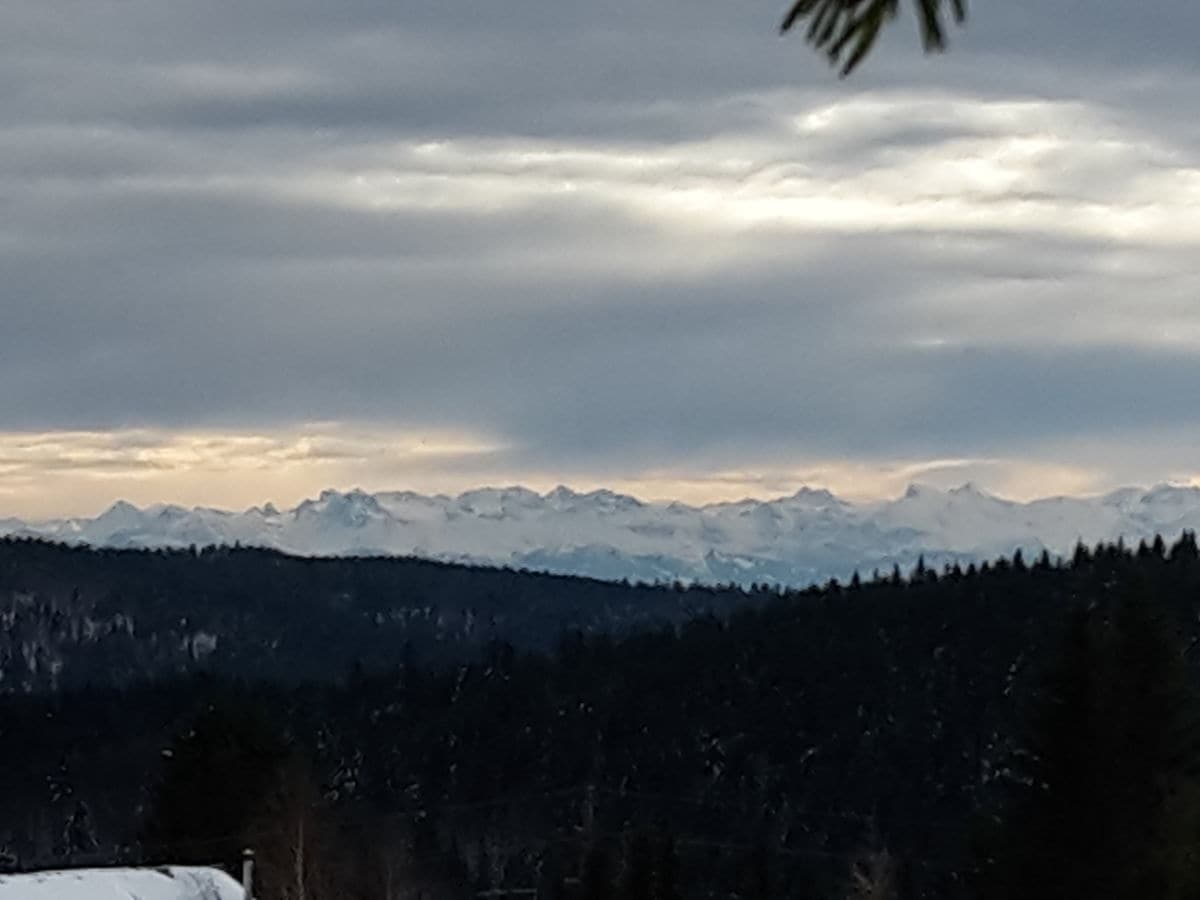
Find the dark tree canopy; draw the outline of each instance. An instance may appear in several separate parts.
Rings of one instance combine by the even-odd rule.
[[[0,866],[53,869],[95,852],[108,862],[234,864],[252,838],[266,900],[276,884],[324,885],[334,857],[339,900],[462,899],[474,891],[565,900],[761,900],[766,897],[845,898],[849,888],[895,900],[1198,899],[1200,889],[1200,657],[1186,649],[1200,644],[1200,554],[1192,534],[1145,554],[1115,543],[1077,550],[1074,564],[1013,562],[882,575],[848,590],[832,586],[743,597],[741,608],[617,636],[602,630],[564,630],[555,653],[537,653],[491,641],[471,659],[424,666],[404,661],[397,645],[393,665],[365,664],[349,679],[336,668],[241,682],[167,665],[130,682],[88,665],[89,685],[0,691]],[[232,555],[239,593],[226,599],[206,566],[227,572],[216,553],[195,557],[157,598],[162,620],[196,619],[207,604],[261,609],[254,618],[229,620],[220,640],[265,655],[300,628],[329,638],[377,590],[366,621],[389,609],[386,587],[422,586],[365,572],[343,581],[314,563],[297,571],[339,592],[302,595],[295,562],[276,554]],[[13,649],[69,666],[76,654],[116,642],[98,661],[178,642],[154,616],[156,594],[146,591],[133,631],[98,629],[68,598],[95,594],[95,568],[55,553],[58,577],[29,608],[46,608]],[[470,589],[483,574],[444,567],[422,589],[432,598]],[[493,608],[515,610],[530,594],[516,577],[482,583],[499,595]],[[562,579],[551,596],[565,606],[582,605],[598,585]],[[619,610],[656,599],[653,591],[615,587],[600,599]],[[348,631],[338,645],[361,658],[378,636],[365,629]],[[311,778],[278,779],[298,751],[312,764]],[[33,543],[9,558],[24,572],[49,549]],[[122,577],[126,607],[140,581]],[[50,641],[77,631],[87,645]],[[122,553],[119,570],[147,559]],[[21,602],[0,611],[16,624]]]
[[[825,53],[832,65],[839,66],[842,77],[850,74],[862,61],[873,47],[884,25],[897,17],[900,9],[900,0],[795,0],[781,24],[781,32],[787,33],[804,21],[808,23],[806,39],[815,48]],[[912,0],[917,13],[923,45],[926,52],[939,52],[946,47],[948,19],[960,25],[966,20],[966,0]]]
[[[231,866],[239,859],[260,800],[288,755],[284,738],[263,708],[251,698],[207,707],[164,753],[163,775],[154,789],[144,840],[150,857],[192,864],[210,864],[215,860]]]

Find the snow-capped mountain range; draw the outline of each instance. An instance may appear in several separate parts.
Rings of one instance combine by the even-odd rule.
[[[949,490],[913,485],[900,498],[872,503],[849,503],[824,490],[803,489],[790,497],[697,505],[652,503],[604,490],[581,494],[561,486],[543,495],[521,487],[476,489],[453,497],[403,492],[326,491],[285,511],[270,504],[238,512],[160,504],[142,508],[120,501],[95,518],[74,518],[32,523],[0,518],[0,532],[111,547],[176,547],[235,544],[270,547],[301,555],[404,555],[636,581],[764,582],[802,585],[852,573],[912,566],[921,554],[931,565],[1009,555],[1019,547],[1029,558],[1045,549],[1066,556],[1078,541],[1135,541],[1161,533],[1170,542],[1184,529],[1200,529],[1200,487],[1161,485],[1150,489],[1128,488],[1096,497],[1056,497],[1021,503],[995,497],[969,484]]]

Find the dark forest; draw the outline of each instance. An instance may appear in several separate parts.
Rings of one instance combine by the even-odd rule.
[[[103,862],[198,862],[236,866],[244,847],[257,853],[265,897],[288,896],[285,881],[303,877],[307,897],[767,898],[772,897],[1184,897],[1200,886],[1200,755],[1193,648],[1200,637],[1200,558],[1193,535],[1173,543],[1079,547],[1071,560],[1010,558],[968,567],[888,572],[802,590],[637,586],[400,560],[301,560],[247,548],[174,552],[86,550],[30,541],[0,541],[0,863],[11,869]]]

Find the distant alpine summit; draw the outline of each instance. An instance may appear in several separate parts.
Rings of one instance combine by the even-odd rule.
[[[0,532],[111,547],[180,547],[238,543],[276,548],[299,555],[400,555],[516,567],[610,579],[801,584],[914,564],[921,555],[931,565],[1008,555],[1020,547],[1029,558],[1047,548],[1053,555],[1070,553],[1076,542],[1135,541],[1159,533],[1171,540],[1185,529],[1200,529],[1200,488],[1164,485],[1150,489],[1128,488],[1098,497],[1054,497],[1023,504],[1004,500],[967,485],[946,491],[914,484],[899,499],[853,505],[824,490],[804,489],[789,497],[692,506],[679,503],[649,503],[605,490],[582,494],[561,486],[543,495],[521,487],[475,489],[454,497],[403,492],[326,491],[286,511],[269,504],[239,512],[158,504],[142,509],[121,501],[97,517],[29,523],[14,519],[0,520]]]

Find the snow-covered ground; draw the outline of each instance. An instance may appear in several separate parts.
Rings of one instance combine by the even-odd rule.
[[[119,502],[97,517],[32,523],[0,518],[0,533],[30,534],[99,546],[142,547],[234,544],[273,547],[303,555],[392,554],[521,567],[606,578],[640,580],[761,581],[798,584],[913,563],[923,553],[930,564],[1008,555],[1020,546],[1029,558],[1047,548],[1054,554],[1069,554],[1077,541],[1135,541],[1161,533],[1170,542],[1184,529],[1200,529],[1200,487],[1163,485],[1148,490],[1131,488],[1096,497],[1056,497],[1021,503],[1004,500],[967,485],[949,491],[915,485],[899,498],[874,503],[850,504],[823,490],[805,489],[789,497],[694,506],[677,503],[648,503],[604,490],[583,494],[561,487],[543,495],[521,487],[477,489],[455,497],[401,492],[328,491],[283,511],[269,504],[239,512],[161,505],[141,509]]]
[[[63,870],[14,875],[0,875],[0,900],[245,900],[241,886],[226,874],[215,869],[194,867],[166,867],[159,869],[122,868]]]

